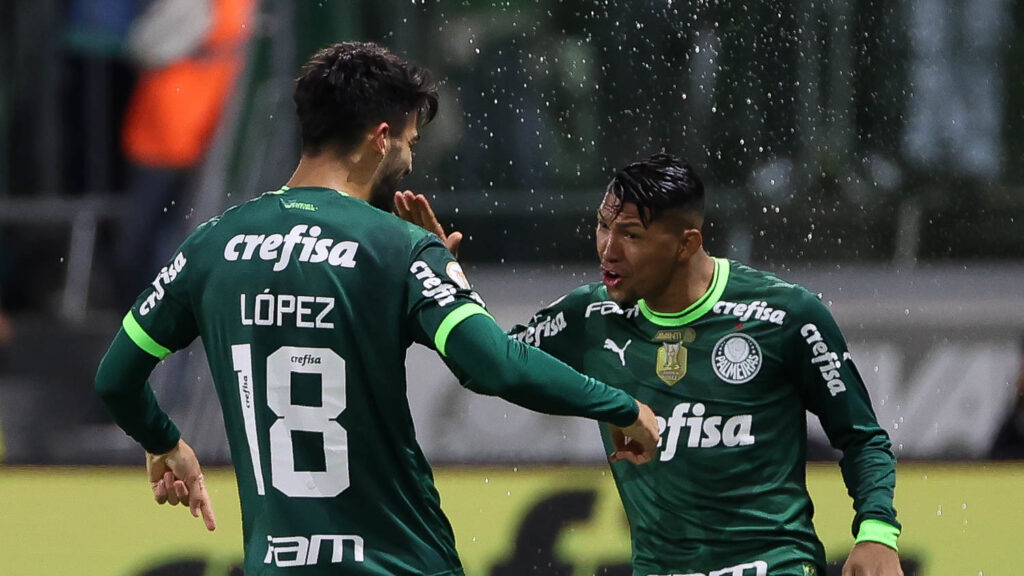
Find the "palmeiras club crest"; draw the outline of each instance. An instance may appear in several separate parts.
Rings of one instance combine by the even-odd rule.
[[[750,381],[756,376],[762,366],[762,352],[757,342],[747,334],[739,333],[734,333],[725,336],[716,343],[712,351],[712,366],[715,373],[722,380],[730,384],[742,384]]]

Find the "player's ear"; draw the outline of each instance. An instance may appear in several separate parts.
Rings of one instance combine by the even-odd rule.
[[[679,240],[679,258],[681,262],[687,260],[695,254],[701,249],[703,243],[702,232],[696,228],[688,228],[682,231]]]
[[[368,139],[371,141],[374,148],[381,156],[385,155],[390,144],[390,125],[386,122],[381,122],[368,133]]]

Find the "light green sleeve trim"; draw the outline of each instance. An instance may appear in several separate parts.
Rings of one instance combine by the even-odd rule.
[[[891,525],[880,520],[868,519],[861,522],[855,542],[871,541],[883,544],[898,552],[897,539],[900,533],[899,529]]]
[[[445,318],[437,330],[434,339],[435,347],[441,355],[445,355],[445,349],[448,337],[453,329],[460,323],[471,316],[481,314],[493,319],[486,309],[475,303],[466,303],[450,312]]]
[[[125,332],[138,347],[149,354],[161,360],[171,354],[171,350],[164,347],[159,344],[151,337],[147,334],[134,317],[130,310],[124,318],[122,324]]]

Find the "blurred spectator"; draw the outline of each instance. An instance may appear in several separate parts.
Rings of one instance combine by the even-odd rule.
[[[990,449],[989,458],[997,460],[1024,459],[1024,334],[1020,339],[1019,360],[1019,366],[1016,385],[1015,403],[1013,409],[1006,417]]]
[[[128,53],[142,68],[126,112],[121,136],[123,152],[129,165],[128,199],[117,256],[120,304],[128,306],[166,260],[183,236],[182,223],[186,212],[181,205],[187,197],[191,178],[202,161],[228,98],[244,63],[244,46],[251,33],[255,0],[157,0],[150,3],[131,28],[127,43]]]

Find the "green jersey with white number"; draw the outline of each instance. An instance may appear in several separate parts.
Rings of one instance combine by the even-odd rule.
[[[437,237],[354,198],[323,188],[294,188],[270,193],[231,209],[193,232],[125,319],[125,331],[146,350],[160,357],[183,347],[201,334],[221,403],[241,498],[247,574],[444,575],[462,574],[450,525],[441,510],[431,471],[417,443],[406,394],[405,351],[414,341],[443,351],[445,336],[460,319],[483,311],[456,262]]]
[[[898,528],[892,503],[895,479],[894,462],[887,433],[878,425],[865,388],[834,319],[819,299],[803,288],[738,263],[716,258],[713,283],[704,297],[686,310],[674,315],[656,314],[642,302],[627,310],[612,301],[601,283],[580,287],[538,313],[529,325],[512,329],[520,340],[538,346],[584,373],[621,388],[655,410],[661,430],[661,442],[654,463],[638,467],[622,461],[611,467],[631,526],[634,575],[657,575],[800,576],[824,573],[825,553],[812,524],[813,507],[805,485],[806,410],[818,416],[833,446],[845,452],[840,466],[855,507],[854,531],[869,518]],[[612,451],[607,429],[601,426],[606,448]]]

